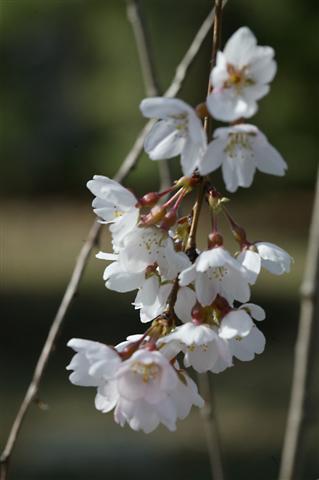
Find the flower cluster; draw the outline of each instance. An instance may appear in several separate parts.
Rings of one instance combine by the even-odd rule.
[[[145,116],[158,119],[145,141],[145,150],[153,160],[158,160],[180,155],[184,175],[163,192],[150,192],[139,198],[115,181],[103,176],[96,176],[86,184],[94,196],[93,208],[100,222],[108,224],[112,239],[113,253],[100,252],[96,257],[108,262],[103,277],[107,288],[119,292],[137,291],[132,305],[139,313],[141,322],[149,324],[143,335],[132,335],[115,347],[81,339],[72,339],[68,344],[76,353],[68,367],[72,372],[69,380],[76,385],[91,386],[97,389],[95,404],[97,409],[103,412],[114,410],[115,421],[121,425],[127,424],[133,429],[151,433],[161,422],[170,430],[176,429],[176,421],[187,416],[193,405],[201,407],[203,402],[195,383],[185,371],[189,366],[200,373],[211,371],[218,373],[233,365],[234,359],[249,361],[265,349],[265,337],[256,324],[265,319],[265,311],[259,306],[250,302],[251,290],[263,268],[278,276],[290,270],[291,258],[284,250],[269,242],[249,242],[245,231],[234,219],[224,205],[227,199],[217,192],[207,175],[221,165],[227,189],[233,192],[239,186],[251,185],[256,167],[263,172],[282,176],[287,164],[256,127],[242,122],[256,113],[258,100],[267,93],[276,69],[272,48],[257,46],[255,38],[248,28],[240,28],[228,41],[223,52],[218,52],[216,65],[211,72],[211,91],[205,104],[194,109],[178,99],[152,98],[142,100],[141,109]],[[180,206],[191,191],[197,191],[197,202],[206,202],[212,225],[207,241],[207,250],[197,249],[194,238],[200,209],[194,207],[188,215],[180,216]],[[239,248],[235,255],[226,249],[217,221],[220,214],[224,214]],[[217,120],[234,122],[228,127],[216,129],[210,144],[201,120],[203,110]]]
[[[212,69],[210,80],[212,89],[203,108],[198,108],[197,111],[206,113],[206,106],[213,119],[232,123],[227,127],[219,128],[214,131],[212,142],[208,143],[207,138],[196,111],[182,100],[161,98],[149,98],[142,101],[141,110],[146,117],[159,119],[154,126],[145,142],[145,149],[152,160],[159,160],[181,155],[181,166],[185,175],[191,175],[196,168],[201,175],[207,175],[221,166],[223,176],[227,190],[234,193],[239,186],[247,187],[251,186],[256,169],[266,173],[280,176],[284,175],[287,166],[280,154],[267,140],[264,134],[254,125],[243,123],[244,119],[252,117],[258,109],[257,101],[269,92],[269,84],[276,72],[273,48],[257,46],[256,38],[247,27],[241,27],[227,42],[223,52],[218,51],[216,66]]]

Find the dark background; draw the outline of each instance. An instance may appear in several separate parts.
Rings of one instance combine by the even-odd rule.
[[[96,173],[113,176],[144,122],[137,107],[144,95],[142,81],[132,32],[126,18],[125,1],[118,0],[2,0],[0,6],[0,69],[1,155],[0,196],[1,259],[0,410],[0,444],[3,444],[75,261],[93,218],[90,206],[91,197],[84,184]],[[316,129],[318,122],[318,2],[290,0],[259,2],[229,0],[223,21],[223,43],[240,26],[247,25],[254,31],[261,45],[273,45],[279,68],[269,96],[261,101],[259,112],[253,120],[288,161],[288,174],[283,178],[257,174],[252,188],[231,195],[230,209],[247,230],[251,241],[261,239],[280,244],[296,259],[290,276],[275,277],[265,273],[254,289],[253,300],[266,308],[268,318],[261,326],[268,340],[265,353],[249,363],[241,363],[220,375],[211,376],[215,385],[217,413],[223,442],[225,466],[228,480],[276,480],[288,404],[298,317],[299,289],[304,262],[318,150]],[[93,257],[48,367],[39,397],[49,408],[44,411],[33,405],[22,430],[13,459],[11,480],[134,479],[209,479],[209,468],[200,416],[196,410],[171,434],[162,427],[149,436],[115,426],[111,414],[103,415],[93,409],[94,390],[75,388],[68,381],[65,366],[73,354],[64,346],[71,336],[118,343],[126,334],[143,331],[137,316],[130,306],[135,293],[124,295],[106,291],[101,277],[104,264]],[[175,68],[210,7],[208,0],[146,0],[142,3],[151,36],[158,76],[163,90],[168,86]],[[318,388],[313,384],[306,439],[306,452],[302,480],[315,480],[319,477]],[[205,98],[211,41],[208,37],[179,96],[194,105]],[[138,167],[125,182],[139,194],[158,187],[157,164],[143,157]],[[179,173],[178,160],[170,162],[175,177]],[[218,189],[224,189],[218,172],[214,177]],[[200,243],[205,241],[205,217],[202,223]],[[108,239],[105,234],[102,247],[107,250]],[[318,378],[317,355],[315,376]]]

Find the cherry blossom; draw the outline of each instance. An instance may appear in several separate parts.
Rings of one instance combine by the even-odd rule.
[[[210,371],[217,373],[232,365],[232,356],[226,340],[223,339],[219,336],[217,327],[207,324],[203,324],[197,325],[192,322],[188,322],[183,325],[178,327],[170,334],[159,341],[159,343],[175,343],[179,344],[180,348],[184,353],[184,363],[185,367],[191,366],[200,373]]]
[[[254,283],[262,267],[269,271],[271,274],[280,275],[290,272],[291,264],[293,260],[291,256],[287,252],[276,245],[268,242],[257,242],[247,248],[244,248],[237,258],[238,260],[247,271],[249,275],[250,283]]]
[[[124,350],[124,346],[132,345],[131,340],[136,340],[136,335],[129,340],[118,346],[119,354],[115,349],[99,343],[80,339],[73,339],[67,344],[77,352],[67,369],[74,371],[70,376],[70,381],[76,385],[97,387],[95,402],[96,408],[104,413],[114,410],[114,417],[116,422],[123,426],[127,423],[133,430],[142,430],[146,433],[152,432],[161,422],[171,431],[176,430],[176,420],[187,416],[192,406],[203,407],[203,399],[199,396],[196,385],[185,372],[179,372],[178,365],[174,366],[158,351],[150,351],[146,349],[136,350],[128,360],[121,360],[120,352]]]
[[[113,223],[110,229],[113,234],[113,238],[114,246],[120,244],[123,239],[136,225],[138,221],[140,210],[136,207],[137,199],[133,194],[116,181],[104,176],[94,175],[93,180],[87,181],[87,187],[95,196],[92,205],[95,213],[99,218],[101,223]]]
[[[145,140],[144,148],[152,160],[159,160],[181,155],[181,164],[184,175],[191,175],[195,169],[206,148],[207,140],[201,122],[193,108],[181,100],[173,98],[154,97],[145,99],[141,102],[140,108],[145,117],[158,119]]]
[[[213,88],[212,92],[207,99],[207,105],[210,112],[214,118],[224,121],[233,121],[243,117],[248,118],[255,114],[258,108],[257,101],[266,95],[269,91],[269,82],[271,82],[276,72],[276,64],[273,58],[275,53],[271,47],[267,47],[257,46],[257,40],[251,31],[246,27],[240,27],[229,39],[225,46],[223,52],[219,51],[217,55],[217,62],[211,73],[211,81]]]
[[[268,141],[263,133],[258,130],[254,125],[244,124],[239,124],[231,127],[215,129],[213,141],[208,146],[207,150],[198,167],[201,175],[206,175],[215,170],[221,166],[223,177],[227,190],[231,192],[236,191],[238,187],[250,187],[257,169],[261,172],[278,176],[284,176],[287,165],[279,153]]]
[[[199,302],[203,305],[210,305],[218,294],[226,298],[231,305],[235,299],[244,302],[248,301],[250,294],[250,290],[247,278],[247,272],[236,259],[234,259],[224,247],[215,247],[215,248],[202,252],[198,257],[193,265],[180,273],[179,280],[181,286],[186,286],[194,282],[196,296]]]
[[[101,343],[78,338],[74,338],[69,341],[67,345],[77,352],[69,364],[66,368],[73,371],[69,378],[73,384],[83,386],[98,386],[105,381],[112,378],[114,375],[121,362],[120,356],[118,354],[113,348]]]
[[[256,354],[261,354],[264,350],[266,341],[264,336],[262,332],[254,324],[248,335],[244,337],[237,336],[229,341],[229,346],[233,356],[237,358],[242,361],[249,361],[253,360]]]

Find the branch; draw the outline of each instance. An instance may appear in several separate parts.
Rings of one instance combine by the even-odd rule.
[[[304,276],[301,288],[301,307],[299,323],[299,329],[295,349],[295,357],[291,396],[280,469],[279,480],[298,480],[300,474],[303,456],[303,440],[305,434],[308,404],[308,392],[314,367],[314,357],[317,341],[316,335],[318,319],[319,255],[319,170],[318,168],[317,180],[310,231]]]
[[[145,22],[144,16],[142,12],[139,0],[127,0],[127,15],[132,27],[139,58],[146,94],[146,95],[150,97],[159,95],[159,86],[154,64],[150,41]]]
[[[223,480],[224,478],[222,460],[222,456],[218,426],[216,420],[214,396],[213,391],[208,374],[198,374],[197,376],[199,384],[199,390],[205,402],[204,407],[200,411],[204,426],[206,441],[209,447],[208,450],[211,472],[211,476],[213,480]]]
[[[17,414],[13,422],[5,447],[0,458],[0,480],[6,480],[8,476],[8,472],[9,462],[18,436],[27,411],[37,395],[42,378],[49,359],[51,355],[67,313],[78,289],[80,283],[91,253],[98,240],[101,229],[101,225],[95,221],[83,246],[76,261],[74,269],[59,308],[51,326],[35,368],[32,379],[28,387]],[[188,70],[199,50],[205,38],[209,31],[208,19],[212,20],[212,14],[210,14],[204,22],[193,40],[189,48],[176,69],[176,73],[171,83],[164,96],[171,97],[176,95],[182,86]],[[152,126],[153,122],[152,120],[147,123],[138,136],[130,151],[113,179],[122,182],[136,165],[143,150],[144,139]]]

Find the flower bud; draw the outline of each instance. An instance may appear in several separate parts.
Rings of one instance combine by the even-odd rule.
[[[204,118],[209,116],[209,113],[205,102],[201,102],[203,103],[198,104],[195,109],[197,114],[200,119],[204,119]]]
[[[203,307],[198,303],[196,303],[196,304],[193,308],[191,314],[192,318],[192,322],[196,325],[202,324],[204,322],[205,312]]]
[[[247,243],[247,239],[245,230],[240,226],[236,224],[232,224],[231,229],[233,235],[236,241],[241,245],[246,245]]]
[[[208,248],[211,249],[217,247],[219,247],[223,245],[223,236],[218,232],[213,232],[208,235]]]
[[[176,222],[177,220],[177,214],[175,210],[174,209],[170,209],[165,215],[160,225],[161,228],[168,231]]]
[[[151,207],[155,205],[158,201],[161,198],[159,193],[157,192],[149,192],[139,199],[137,205],[139,207]]]
[[[142,217],[141,222],[142,226],[149,226],[154,225],[160,221],[162,220],[162,219],[165,215],[166,211],[165,207],[157,205],[155,205],[148,214]]]

